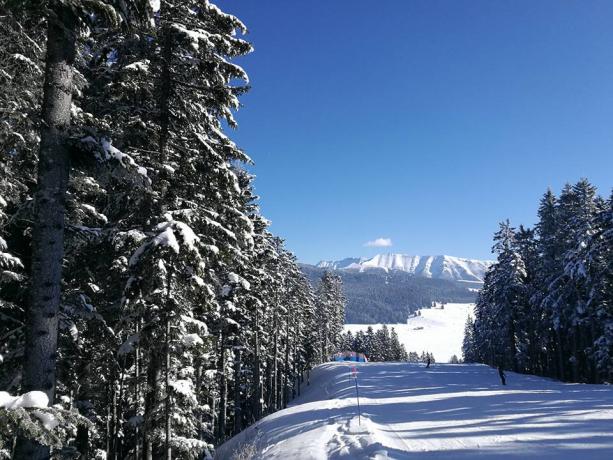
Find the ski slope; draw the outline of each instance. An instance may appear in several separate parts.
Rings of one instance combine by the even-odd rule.
[[[291,460],[358,459],[465,459],[561,459],[602,460],[613,459],[613,388],[602,385],[565,384],[538,377],[507,373],[508,386],[501,387],[496,370],[483,365],[458,365],[444,364],[425,369],[422,365],[403,363],[361,363],[356,365],[360,387],[362,418],[358,424],[354,382],[350,376],[351,365],[347,363],[329,363],[318,367],[312,374],[311,384],[290,407],[268,416],[230,440],[218,449],[216,459],[235,459],[237,451],[253,449],[252,455],[239,458]]]
[[[406,324],[386,324],[390,328],[394,328],[398,335],[400,341],[405,347],[408,352],[415,351],[420,355],[422,351],[431,352],[437,362],[448,362],[452,356],[462,357],[461,349],[464,335],[464,329],[467,317],[474,315],[474,304],[466,303],[449,303],[442,307],[420,309],[417,314],[409,317]],[[350,331],[354,334],[360,330],[365,331],[370,325],[375,330],[381,327],[381,324],[345,324],[345,331]]]

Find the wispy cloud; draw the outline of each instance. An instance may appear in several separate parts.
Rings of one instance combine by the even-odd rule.
[[[370,247],[391,247],[392,245],[392,240],[389,238],[377,238],[377,239],[370,241],[366,242],[363,246]]]

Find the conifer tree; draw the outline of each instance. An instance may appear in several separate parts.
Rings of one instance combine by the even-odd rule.
[[[476,348],[474,334],[474,322],[472,318],[468,316],[465,324],[464,331],[464,335],[462,347],[462,355],[464,363],[473,363],[479,361]]]
[[[251,51],[251,45],[235,33],[247,31],[241,22],[204,0],[172,2],[54,2],[74,24],[74,45],[71,88],[70,130],[63,131],[59,150],[74,158],[66,184],[62,288],[57,359],[56,396],[93,422],[79,425],[69,448],[87,458],[103,455],[112,458],[197,458],[211,453],[214,444],[285,404],[300,390],[304,374],[321,361],[320,331],[314,292],[298,268],[296,260],[267,229],[268,222],[259,214],[250,176],[240,167],[251,160],[226,136],[224,125],[235,126],[234,115],[240,95],[247,89],[247,75],[232,60]],[[0,263],[2,267],[0,294],[2,376],[3,387],[19,392],[28,274],[32,259],[29,239],[39,143],[37,124],[43,97],[41,78],[45,54],[40,35],[41,23],[28,10],[11,10],[10,20],[1,22],[2,105],[15,109],[0,127],[0,144],[11,156],[0,158]],[[331,348],[338,346],[344,311],[340,285],[336,285],[325,313],[334,324],[324,334]],[[89,15],[94,5],[103,9]]]
[[[609,313],[610,285],[610,202],[597,196],[595,189],[587,180],[583,179],[573,185],[566,185],[557,199],[550,190],[544,195],[539,208],[539,221],[534,231],[521,227],[516,232],[505,223],[495,237],[498,260],[487,273],[476,305],[474,329],[466,326],[464,351],[468,357],[475,350],[474,357],[489,364],[506,366],[518,371],[535,373],[573,381],[590,382],[609,381],[611,365],[611,338]]]

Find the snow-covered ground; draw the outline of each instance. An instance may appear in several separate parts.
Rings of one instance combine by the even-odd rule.
[[[461,350],[466,320],[468,315],[473,316],[474,304],[449,303],[445,305],[443,309],[439,307],[419,310],[419,315],[413,316],[408,319],[406,324],[387,324],[389,328],[393,327],[398,334],[400,342],[404,345],[408,352],[414,351],[420,354],[424,351],[431,352],[437,362],[448,362],[452,355],[462,358]],[[354,334],[360,330],[365,330],[371,325],[375,330],[381,327],[381,324],[370,325],[366,324],[347,324],[344,331],[350,331]]]
[[[462,365],[438,364],[427,370],[421,365],[402,363],[361,363],[356,365],[359,377],[362,417],[358,424],[354,380],[350,378],[350,363],[329,363],[319,367],[313,372],[311,384],[289,408],[266,417],[219,448],[217,459],[233,459],[234,449],[251,445],[256,449],[251,458],[288,460],[361,459],[517,459],[604,460],[613,458],[613,388],[601,385],[565,384],[542,378],[507,373],[508,386],[501,387],[496,370],[483,365]]]

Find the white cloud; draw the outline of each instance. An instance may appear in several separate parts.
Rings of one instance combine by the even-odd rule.
[[[392,240],[389,238],[377,238],[377,239],[370,241],[366,242],[363,246],[370,247],[391,247],[392,245]]]

